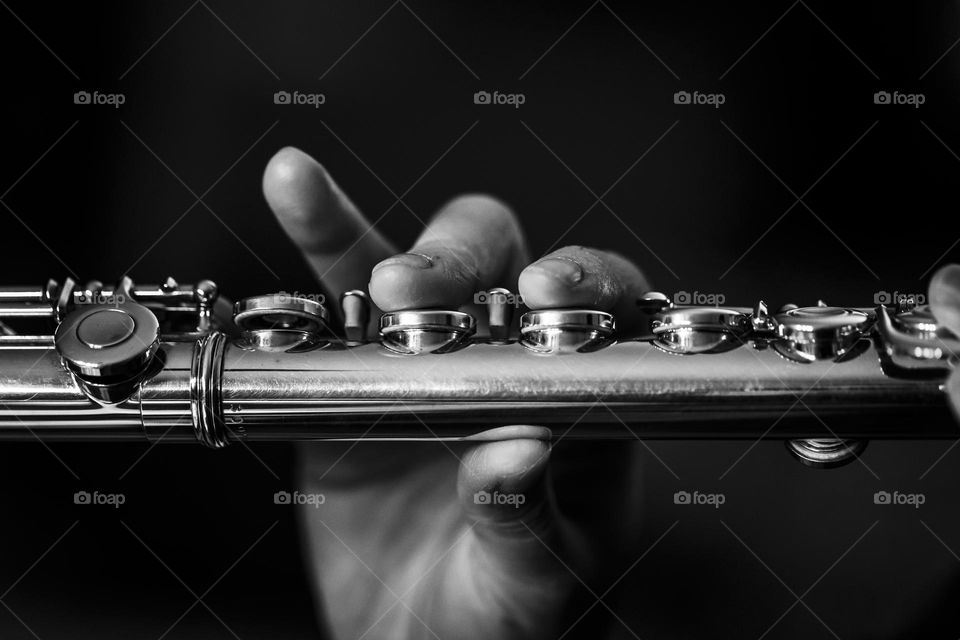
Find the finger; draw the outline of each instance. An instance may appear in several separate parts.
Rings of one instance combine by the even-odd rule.
[[[934,275],[931,280],[928,291],[928,298],[931,311],[938,322],[956,335],[960,335],[960,265],[952,264],[940,268]]]
[[[544,257],[525,268],[519,278],[519,291],[526,305],[533,309],[544,308],[587,307],[614,313],[619,329],[629,329],[640,320],[640,310],[635,304],[641,294],[649,290],[649,286],[641,271],[630,261],[614,253],[577,246],[570,246],[558,250]]]
[[[955,419],[960,420],[960,370],[954,370],[949,376],[945,385],[949,400]]]
[[[501,202],[484,195],[460,196],[446,205],[434,218],[409,252],[391,257],[377,264],[370,277],[369,289],[373,301],[384,311],[421,308],[456,308],[471,301],[478,291],[501,286],[512,289],[518,273],[528,259],[522,232],[514,214]]]
[[[266,167],[263,178],[263,190],[266,200],[283,228],[303,254],[315,274],[334,295],[353,289],[365,289],[369,272],[373,265],[395,252],[393,247],[363,216],[320,164],[307,154],[293,147],[285,147],[275,154]]]
[[[549,607],[562,602],[576,585],[564,563],[589,575],[586,546],[569,523],[562,518],[557,508],[548,471],[550,444],[539,436],[550,432],[542,428],[522,427],[530,437],[481,444],[469,449],[462,459],[458,480],[458,495],[463,510],[473,523],[470,568],[479,585],[498,593],[524,594],[523,606],[528,608]]]

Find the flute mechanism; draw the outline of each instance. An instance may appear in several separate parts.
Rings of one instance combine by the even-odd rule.
[[[808,466],[831,467],[856,459],[869,438],[955,438],[959,435],[942,388],[960,346],[925,307],[904,298],[870,308],[786,305],[773,314],[762,301],[751,308],[675,304],[665,295],[651,291],[636,301],[643,322],[635,334],[618,333],[614,316],[594,309],[532,310],[513,322],[518,298],[503,288],[477,295],[487,313],[432,309],[391,312],[371,320],[371,307],[363,291],[343,293],[333,319],[323,296],[280,293],[246,298],[231,307],[209,280],[185,287],[170,279],[158,286],[138,286],[126,277],[110,289],[95,281],[80,289],[73,281],[0,290],[0,439],[197,441],[216,449],[238,440],[469,440],[490,427],[526,423],[550,426],[556,439],[739,438],[784,440],[793,455]]]

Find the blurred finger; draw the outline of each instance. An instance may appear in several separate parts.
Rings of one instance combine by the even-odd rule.
[[[572,526],[562,518],[557,508],[548,471],[550,443],[536,437],[541,428],[523,427],[531,437],[482,444],[472,448],[463,456],[458,479],[458,493],[462,509],[473,523],[470,564],[478,586],[490,592],[512,594],[511,599],[524,609],[525,614],[517,619],[541,619],[533,612],[555,615],[579,583],[564,565],[575,567],[586,576],[590,575],[587,547]]]
[[[928,296],[930,308],[937,321],[956,335],[960,335],[960,265],[952,264],[940,268],[934,275],[931,280],[928,291]]]
[[[488,196],[473,195],[459,197],[449,203],[437,214],[409,252],[390,257],[376,265],[370,277],[369,289],[373,301],[384,311],[421,308],[456,308],[471,301],[478,291],[500,286],[513,289],[517,274],[528,259],[522,232],[514,214],[502,203]]]
[[[581,307],[593,308],[613,313],[620,329],[629,329],[641,318],[636,302],[641,294],[649,290],[649,284],[639,268],[630,261],[614,253],[577,246],[568,246],[549,254],[525,268],[519,278],[519,291],[526,305],[533,309],[548,308]]]
[[[266,167],[263,178],[263,190],[266,200],[283,228],[303,254],[315,274],[334,296],[351,289],[366,289],[367,277],[373,265],[395,252],[393,247],[363,216],[320,164],[307,154],[293,147],[285,147],[275,154]]]

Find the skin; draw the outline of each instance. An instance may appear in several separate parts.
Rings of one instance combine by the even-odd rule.
[[[550,447],[548,430],[525,424],[488,431],[472,441],[448,446],[437,443],[322,443],[300,447],[300,491],[325,494],[323,507],[303,509],[305,540],[322,623],[335,638],[502,638],[549,638],[563,632],[585,607],[573,605],[590,590],[599,595],[636,555],[641,510],[638,450],[616,443]],[[462,195],[442,206],[413,247],[403,254],[367,221],[321,165],[301,151],[290,147],[280,150],[269,162],[263,177],[263,194],[278,220],[328,291],[367,290],[379,311],[435,307],[454,309],[470,304],[476,292],[500,286],[519,291],[530,309],[588,306],[615,313],[619,326],[628,329],[640,320],[634,300],[649,287],[641,271],[627,259],[609,252],[577,246],[564,247],[531,263],[519,221],[506,205],[486,195]],[[951,330],[960,335],[960,266],[943,267],[932,279],[929,298],[935,313]],[[481,491],[524,496],[521,506],[476,503],[474,495]],[[578,624],[565,638],[597,637],[598,631]],[[953,402],[960,398],[960,378],[949,380]]]

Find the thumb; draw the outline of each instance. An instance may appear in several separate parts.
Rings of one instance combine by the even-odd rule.
[[[554,617],[579,585],[578,575],[588,570],[587,547],[574,527],[560,515],[553,495],[548,466],[550,455],[549,430],[541,427],[515,426],[488,431],[473,439],[497,440],[474,446],[463,455],[458,478],[458,494],[463,511],[473,523],[470,569],[479,587],[502,606],[517,608],[515,619],[535,620],[541,615]]]

